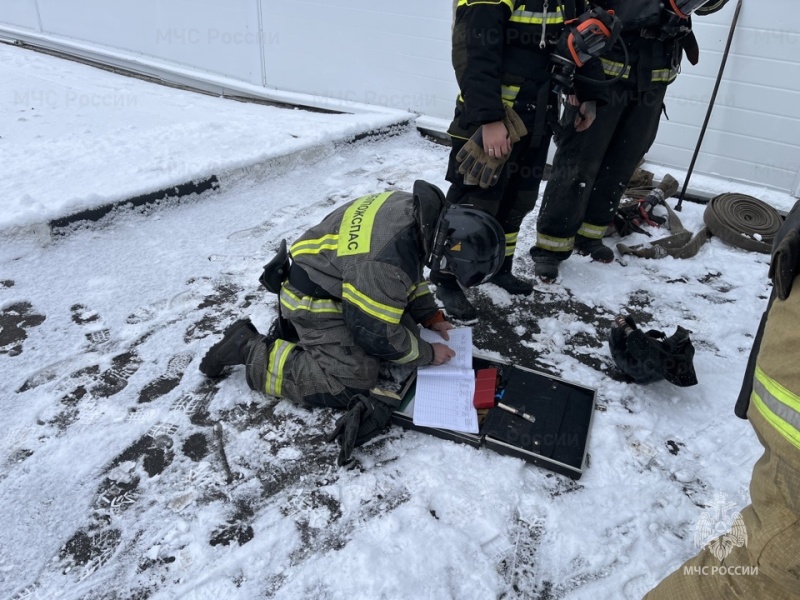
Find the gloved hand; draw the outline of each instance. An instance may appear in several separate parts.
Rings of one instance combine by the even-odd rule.
[[[497,183],[502,167],[507,160],[510,153],[503,156],[491,156],[484,151],[483,145],[482,128],[479,128],[460,150],[456,156],[456,160],[459,164],[458,172],[464,176],[464,184],[469,185],[478,185],[483,188],[487,188]],[[527,135],[527,129],[518,114],[510,106],[505,106],[505,115],[503,119],[503,123],[508,133],[508,137],[512,145],[520,140],[523,136]]]
[[[337,464],[343,466],[350,462],[354,448],[362,445],[379,434],[387,427],[392,411],[391,407],[372,396],[355,395],[351,406],[344,415],[337,420],[334,430],[327,440],[329,442],[338,441],[340,448]]]

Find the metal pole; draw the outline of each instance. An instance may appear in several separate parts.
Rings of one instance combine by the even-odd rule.
[[[714,105],[728,56],[733,36],[742,4],[742,0],[738,0],[730,28],[722,59],[712,94],[706,114],[690,164],[678,201],[675,207],[675,211],[681,211],[682,205],[691,175],[693,171]]]

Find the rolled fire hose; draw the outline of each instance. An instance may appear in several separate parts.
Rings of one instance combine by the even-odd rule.
[[[691,233],[685,229],[675,211],[665,202],[668,213],[668,226],[673,235],[643,245],[629,246],[621,243],[616,246],[620,254],[630,254],[646,258],[661,258],[665,256],[671,256],[675,258],[690,258],[696,255],[701,247],[711,236],[715,236],[728,244],[741,249],[767,254],[771,252],[773,240],[783,222],[783,218],[773,207],[754,197],[737,193],[725,193],[712,198],[707,204],[704,214],[704,228],[693,237]]]

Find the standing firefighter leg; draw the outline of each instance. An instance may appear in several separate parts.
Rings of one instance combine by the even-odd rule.
[[[621,198],[643,156],[649,149],[656,137],[666,91],[666,85],[660,85],[654,89],[642,92],[631,91],[627,106],[610,141],[587,202],[586,210],[575,241],[576,249],[583,254],[587,254],[602,262],[610,262],[613,258],[613,251],[601,243],[606,230],[614,218]]]
[[[506,233],[506,253],[510,243],[515,247],[518,229],[509,231],[500,217],[500,213],[508,214],[510,208],[517,200],[517,186],[514,182],[520,175],[520,166],[522,157],[526,156],[530,141],[530,136],[526,136],[513,145],[509,158],[504,164],[496,183],[486,188],[465,183],[465,177],[458,171],[460,164],[456,158],[465,145],[466,140],[454,137],[448,167],[447,178],[451,183],[447,196],[447,202],[451,204],[470,204],[498,218]],[[469,320],[477,318],[477,312],[469,301],[453,275],[448,275],[432,270],[430,279],[437,286],[436,295],[443,305],[448,314],[458,319]],[[515,293],[530,293],[531,289],[517,287]],[[527,172],[532,173],[532,165]],[[514,283],[509,280],[509,286]]]
[[[625,107],[625,96],[614,92],[608,105],[597,108],[597,118],[592,126],[581,132],[576,131],[574,124],[579,108],[569,105],[565,108],[561,122],[562,132],[557,138],[557,149],[553,162],[552,174],[546,186],[537,223],[537,240],[530,252],[534,260],[536,276],[549,282],[557,277],[559,263],[570,256],[575,245],[575,237],[582,225],[589,197],[615,129]]]
[[[502,267],[489,281],[505,290],[510,294],[525,295],[532,293],[534,287],[531,283],[516,276],[511,272],[517,245],[519,232],[524,219],[535,207],[545,166],[550,135],[541,137],[539,145],[531,145],[521,153],[519,160],[511,169],[511,176],[506,196],[500,206],[496,216],[503,227],[506,239],[505,260]]]

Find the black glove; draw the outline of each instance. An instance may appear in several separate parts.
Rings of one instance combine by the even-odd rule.
[[[389,406],[371,396],[356,395],[347,412],[336,421],[335,429],[326,441],[330,442],[337,440],[340,447],[337,464],[343,466],[350,462],[354,448],[362,445],[382,432],[388,425],[392,410]]]
[[[482,188],[487,188],[497,183],[501,170],[511,153],[501,157],[488,156],[484,151],[482,137],[482,127],[480,127],[457,153],[456,160],[459,164],[458,172],[464,176],[464,185],[478,185]],[[505,106],[505,115],[503,122],[508,132],[508,136],[512,145],[518,141],[527,134],[527,129],[519,116],[512,108]]]

